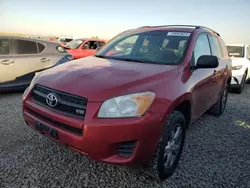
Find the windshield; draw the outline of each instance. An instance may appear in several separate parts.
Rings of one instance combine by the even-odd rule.
[[[169,65],[174,64],[178,64],[184,53],[186,49],[187,45],[186,45],[191,33],[187,32],[183,32],[155,31],[137,33],[125,32],[117,36],[113,39],[100,50],[95,54],[95,56],[103,58],[122,60],[129,61],[134,61],[143,63],[162,64],[167,64]]]
[[[244,47],[236,46],[227,46],[228,54],[230,57],[244,57]]]
[[[76,39],[71,41],[67,43],[66,43],[65,47],[67,47],[71,49],[75,49],[79,48],[79,46],[85,41],[80,39]]]

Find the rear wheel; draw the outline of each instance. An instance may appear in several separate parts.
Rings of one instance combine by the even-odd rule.
[[[185,137],[186,122],[184,117],[183,114],[177,111],[174,111],[167,120],[163,128],[161,135],[155,155],[149,165],[145,170],[149,173],[149,175],[155,179],[161,180],[165,179],[173,174],[176,168],[181,155],[184,143]]]
[[[209,112],[214,115],[217,116],[219,116],[224,113],[225,110],[228,97],[228,84],[227,84],[222,93],[220,97],[216,103],[210,108]]]
[[[247,73],[246,72],[243,76],[243,77],[240,84],[237,88],[234,89],[235,93],[241,94],[243,91],[245,86]]]

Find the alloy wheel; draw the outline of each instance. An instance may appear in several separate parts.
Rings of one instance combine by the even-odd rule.
[[[180,124],[176,124],[171,130],[169,138],[166,147],[165,145],[164,160],[164,165],[166,169],[168,169],[172,167],[172,166],[175,162],[180,151],[182,139],[182,126]]]

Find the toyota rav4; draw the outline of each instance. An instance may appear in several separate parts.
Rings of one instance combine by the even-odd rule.
[[[70,62],[42,72],[35,77],[23,95],[23,114],[25,122],[31,127],[53,140],[95,160],[109,163],[129,166],[138,165],[143,166],[146,172],[152,173],[157,179],[162,180],[170,176],[175,170],[182,152],[187,127],[204,113],[208,111],[217,116],[221,115],[225,109],[228,93],[228,86],[231,81],[231,62],[225,45],[219,34],[211,29],[204,26],[174,25],[166,26],[146,26],[126,31],[116,36],[92,56]]]

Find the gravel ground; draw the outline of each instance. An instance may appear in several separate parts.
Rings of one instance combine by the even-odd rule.
[[[67,149],[62,148],[47,138],[37,133],[25,125],[22,118],[21,103],[21,93],[5,94],[0,96],[0,159],[0,187],[47,187],[51,188],[56,187],[125,187],[134,188],[141,187],[145,188],[150,187],[223,187],[227,188],[234,187],[241,188],[250,186],[250,85],[247,85],[244,93],[240,95],[236,94],[230,94],[226,111],[221,117],[215,117],[208,115],[204,115],[195,123],[191,125],[187,133],[185,148],[184,148],[179,167],[172,177],[163,182],[159,183],[148,179],[141,173],[136,172],[123,168],[95,162],[88,158],[73,152]]]

